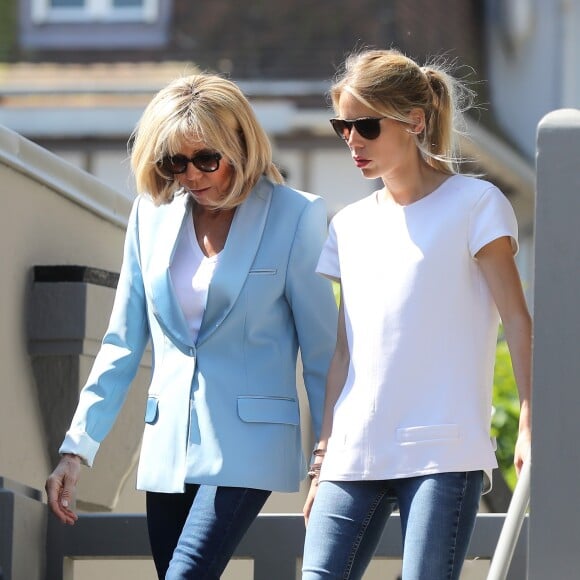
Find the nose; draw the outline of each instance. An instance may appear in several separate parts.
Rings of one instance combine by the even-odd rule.
[[[346,138],[346,142],[351,150],[354,142],[356,144],[357,142],[360,138],[360,136],[353,125],[351,128],[350,132],[347,139]]]
[[[204,173],[202,171],[195,167],[195,165],[190,161],[188,161],[186,168],[186,170],[183,175],[189,180],[197,178],[200,174]]]

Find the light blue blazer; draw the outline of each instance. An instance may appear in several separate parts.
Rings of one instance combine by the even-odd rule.
[[[261,179],[245,202],[237,208],[226,243],[209,288],[206,308],[197,341],[193,343],[173,288],[169,269],[180,232],[191,216],[190,196],[178,195],[171,203],[157,207],[145,196],[135,200],[127,230],[124,255],[110,323],[60,452],[77,453],[91,466],[98,448],[116,420],[149,339],[153,349],[153,369],[146,407],[145,424],[136,487],[159,492],[182,492],[186,483],[247,487],[294,492],[305,475],[305,462],[301,447],[300,418],[296,381],[296,359],[300,348],[304,379],[316,436],[322,421],[325,378],[335,344],[337,312],[330,283],[314,271],[326,235],[327,217],[323,199]]]

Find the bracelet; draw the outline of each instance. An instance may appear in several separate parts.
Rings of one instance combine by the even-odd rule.
[[[309,469],[307,473],[309,477],[313,480],[318,478],[320,474],[322,464],[321,463],[318,463],[310,465]]]
[[[316,448],[318,449],[314,449],[313,454],[312,452],[313,456],[318,457],[324,457],[326,453],[326,449]]]

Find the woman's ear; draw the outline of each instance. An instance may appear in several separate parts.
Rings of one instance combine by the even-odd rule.
[[[409,117],[410,121],[409,128],[409,132],[413,134],[418,135],[422,133],[425,129],[425,114],[423,110],[419,108],[416,108],[411,110]]]

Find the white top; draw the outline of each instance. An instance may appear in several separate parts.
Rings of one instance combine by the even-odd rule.
[[[203,253],[197,240],[193,222],[191,215],[180,235],[170,269],[171,277],[178,300],[194,341],[197,339],[206,305],[209,286],[219,259],[219,255],[208,257]]]
[[[474,254],[498,237],[510,236],[517,252],[517,224],[511,204],[495,186],[482,180],[455,174],[428,196],[405,207],[390,201],[378,201],[377,192],[344,208],[333,219],[316,271],[342,281],[347,336],[351,357],[347,380],[335,407],[332,432],[320,479],[341,480],[388,479],[455,471],[490,470],[497,465],[490,433],[492,384],[499,316]]]

